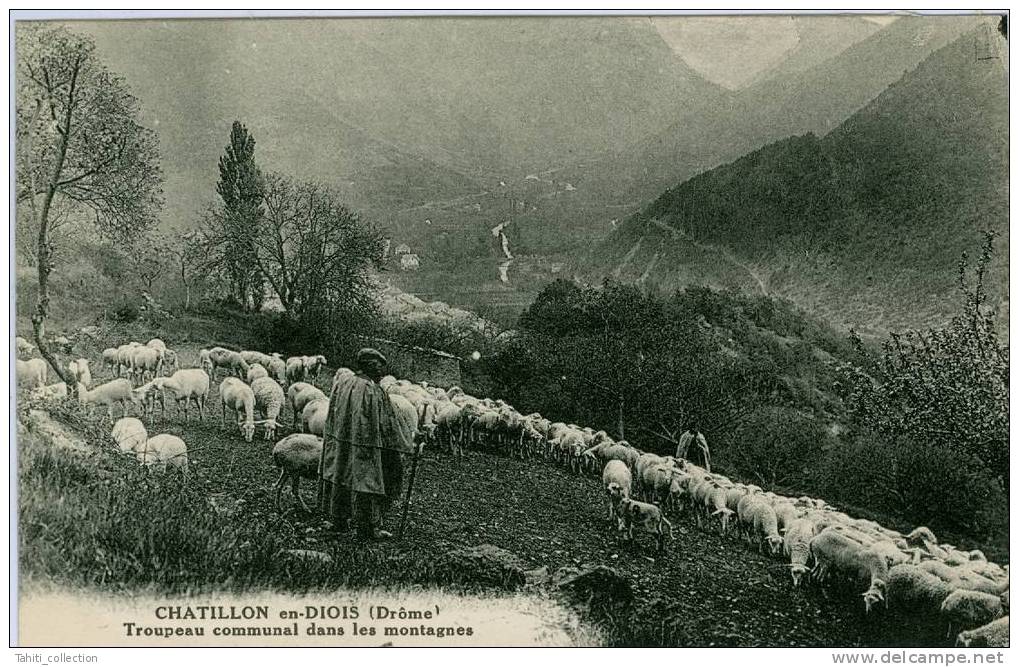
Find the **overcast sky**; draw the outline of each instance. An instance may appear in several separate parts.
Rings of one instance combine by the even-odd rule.
[[[798,24],[811,20],[806,16],[775,15],[765,16],[653,17],[651,21],[666,42],[692,67],[709,80],[731,89],[736,89],[751,81],[758,74],[780,63],[788,52],[796,47],[799,42]],[[895,20],[896,16],[882,15],[860,16],[879,25],[885,25]]]

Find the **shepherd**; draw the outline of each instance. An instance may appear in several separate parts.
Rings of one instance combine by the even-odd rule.
[[[321,464],[322,497],[324,506],[337,532],[347,532],[353,523],[358,538],[366,541],[392,538],[392,533],[381,528],[391,504],[399,499],[403,482],[403,465],[400,454],[414,453],[413,433],[408,433],[400,427],[388,394],[379,384],[386,372],[387,360],[379,350],[364,347],[356,355],[357,373],[338,375],[334,380],[330,395],[329,412],[325,423]]]
[[[700,451],[703,466],[710,474],[710,453],[706,439],[702,432],[699,431],[696,422],[692,422],[687,429],[680,437],[676,453],[677,458],[688,459],[690,452],[691,445],[695,445]]]

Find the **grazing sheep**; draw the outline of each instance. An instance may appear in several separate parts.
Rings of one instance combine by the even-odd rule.
[[[794,587],[798,587],[804,574],[808,572],[808,564],[810,560],[810,542],[816,534],[817,528],[816,524],[808,518],[798,518],[793,520],[787,525],[783,540],[783,555],[790,559],[790,570],[793,581]]]
[[[113,420],[113,405],[118,402],[123,408],[123,416],[127,415],[127,405],[132,399],[132,393],[133,389],[130,380],[119,378],[98,386],[94,390],[89,390],[79,383],[77,387],[79,404],[101,404],[107,406],[108,414],[111,421]]]
[[[132,367],[132,361],[134,350],[139,347],[141,347],[140,343],[134,342],[121,345],[117,349],[117,362],[116,375],[120,378],[121,371],[126,369],[130,375]]]
[[[170,349],[166,349],[163,354],[163,363],[162,367],[164,372],[168,374],[171,369],[175,371],[179,369],[179,360],[176,351]]]
[[[66,383],[62,382],[51,384],[33,389],[30,393],[31,397],[38,400],[53,400],[66,398],[68,394]]]
[[[773,506],[776,516],[778,529],[780,534],[784,533],[790,523],[801,516],[801,511],[792,503],[785,501],[778,501]]]
[[[123,453],[133,453],[143,446],[148,440],[148,436],[147,431],[142,421],[134,417],[123,417],[114,424],[111,435]]]
[[[92,379],[88,359],[80,358],[68,363],[68,370],[74,382],[83,384],[86,388],[91,385]]]
[[[967,590],[953,590],[942,603],[940,609],[941,614],[948,622],[948,637],[953,636],[952,627],[962,630],[984,625],[1004,615],[1005,611],[1001,600],[998,596],[977,591]]]
[[[762,554],[765,550],[763,545],[767,544],[769,552],[773,555],[777,555],[782,548],[783,538],[778,532],[777,517],[772,507],[765,502],[758,500],[749,502],[745,519],[742,510],[739,514],[740,522],[746,526],[750,536],[756,536],[758,547]]]
[[[301,382],[297,382],[290,385],[287,391],[287,401],[294,415],[294,426],[296,429],[300,422],[302,413],[307,404],[315,400],[326,399],[326,395],[318,388],[308,383]]]
[[[255,379],[268,377],[268,372],[265,367],[258,363],[253,363],[249,365],[247,373],[246,380],[250,385]]]
[[[291,483],[292,494],[305,512],[312,513],[300,495],[299,490],[300,478],[304,478],[314,480],[318,479],[320,460],[324,443],[321,438],[311,434],[295,433],[284,438],[277,442],[272,451],[273,461],[281,470],[276,486],[275,505],[280,510],[280,501],[283,485],[289,476]]]
[[[810,540],[810,552],[816,563],[813,571],[816,579],[821,583],[828,578],[833,570],[840,572],[851,580],[864,576],[870,576],[870,586],[863,594],[866,611],[870,611],[874,603],[886,599],[885,594],[889,577],[887,565],[883,557],[846,536],[843,532],[827,528]]]
[[[896,604],[925,611],[939,609],[943,602],[953,590],[953,586],[934,575],[912,564],[902,564],[890,568],[888,574],[888,598]]]
[[[118,365],[118,349],[110,347],[103,350],[102,355],[102,364],[104,368],[108,367],[112,371],[116,372]]]
[[[181,472],[186,478],[189,467],[186,443],[179,437],[168,434],[160,434],[148,439],[145,444],[136,449],[136,456],[141,464],[150,468],[154,467],[161,473],[165,473],[167,466],[175,468]]]
[[[228,408],[234,412],[245,441],[250,443],[253,438],[255,428],[253,415],[255,399],[252,389],[246,384],[237,378],[233,377],[227,377],[221,382],[219,390],[222,402],[222,425],[226,425],[226,412]],[[240,410],[244,410],[244,418],[241,422]]]
[[[292,383],[307,380],[307,371],[305,366],[303,357],[289,357],[286,362],[286,379],[288,383]]]
[[[160,406],[161,416],[165,416],[165,401],[161,381],[164,378],[154,378],[153,380],[132,390],[132,402],[139,408],[142,416],[150,415],[155,416],[155,403],[158,399]]]
[[[623,461],[611,460],[605,466],[602,473],[602,480],[608,495],[608,520],[616,517],[615,507],[619,499],[630,497],[633,482],[630,470]]]
[[[241,357],[240,353],[220,347],[215,347],[208,350],[208,358],[212,368],[211,376],[214,381],[216,378],[216,374],[220,368],[226,369],[228,373],[232,372],[236,377],[241,378],[245,377],[248,370],[248,363]]]
[[[465,453],[464,440],[463,410],[455,404],[448,403],[441,406],[436,412],[435,420],[436,426],[436,438],[440,441],[445,439],[448,444],[450,452],[456,459],[462,459]]]
[[[417,428],[417,412],[414,406],[410,401],[403,397],[398,395],[390,395],[389,398],[395,414],[397,424],[408,442],[416,442],[418,437]]]
[[[204,410],[211,383],[208,375],[203,369],[184,369],[176,372],[169,378],[157,378],[157,382],[163,391],[169,391],[177,402],[179,410],[182,400],[185,421],[189,421],[189,405],[192,398],[194,400],[199,412],[199,420],[204,420]]]
[[[16,360],[16,369],[17,385],[26,389],[32,389],[46,385],[48,365],[45,360],[36,358],[26,361]]]
[[[155,378],[160,372],[162,361],[162,356],[159,350],[144,346],[140,346],[133,349],[131,355],[131,371],[134,377],[134,381],[139,385],[144,384],[147,375],[151,374],[151,378]]]
[[[255,409],[261,414],[265,428],[265,439],[269,440],[274,438],[278,423],[277,421],[285,400],[284,391],[276,381],[266,376],[255,379],[250,386],[255,398]]]
[[[307,403],[304,407],[301,413],[301,421],[302,429],[305,433],[309,433],[317,435],[321,437],[324,436],[324,427],[329,411],[329,399],[324,397],[314,399]]]
[[[32,354],[36,348],[33,344],[21,336],[16,336],[16,346],[17,354],[26,356]]]
[[[257,351],[240,351],[239,353],[242,359],[250,365],[258,363],[265,367],[271,357],[261,352]]]
[[[634,538],[633,534],[635,526],[642,531],[656,535],[659,552],[663,552],[665,547],[665,533],[667,528],[670,539],[674,539],[671,523],[665,518],[661,508],[655,505],[624,497],[619,500],[615,509],[620,518],[620,529],[626,534],[628,541],[632,542]]]
[[[286,387],[288,383],[286,373],[286,365],[284,361],[276,357],[269,357],[264,365],[270,376],[274,378],[281,386]]]
[[[1009,617],[1005,616],[976,629],[960,632],[956,641],[956,645],[971,648],[1008,648],[1010,643],[1009,622]]]
[[[312,377],[318,377],[319,373],[325,366],[327,362],[326,357],[322,355],[316,355],[314,356],[307,356],[303,357],[303,364],[305,372],[305,378]]]
[[[725,534],[728,529],[729,522],[734,513],[726,504],[727,494],[727,487],[724,487],[716,482],[711,482],[708,486],[704,501],[705,510],[709,516],[719,516],[721,533]]]

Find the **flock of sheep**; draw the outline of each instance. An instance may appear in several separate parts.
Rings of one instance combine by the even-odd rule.
[[[380,383],[389,395],[402,426],[430,444],[444,446],[459,460],[468,447],[497,451],[524,459],[542,458],[579,474],[600,474],[606,492],[608,517],[623,536],[632,542],[635,531],[654,534],[660,551],[673,536],[667,512],[692,514],[698,526],[724,535],[734,533],[767,556],[786,559],[794,587],[808,580],[824,587],[861,585],[866,613],[881,602],[927,613],[939,613],[964,646],[1000,646],[1008,644],[1009,569],[988,561],[980,550],[964,551],[939,541],[930,529],[922,526],[905,535],[868,520],[855,519],[820,500],[805,496],[791,498],[732,480],[680,458],[643,452],[624,441],[615,441],[605,432],[547,420],[537,413],[522,415],[504,401],[474,398],[457,387],[444,389],[387,376]],[[192,398],[202,420],[206,398],[221,369],[228,374],[219,385],[224,426],[229,407],[245,441],[252,442],[256,425],[263,425],[265,439],[274,440],[284,402],[292,410],[295,432],[276,442],[271,456],[281,472],[276,485],[276,507],[288,479],[296,502],[309,511],[299,492],[299,480],[318,478],[324,423],[329,410],[329,398],[309,380],[317,377],[327,364],[323,355],[283,358],[254,351],[237,352],[218,347],[199,351],[200,368],[180,369],[168,377],[159,374],[177,368],[177,355],[156,338],[145,345],[131,343],[103,351],[103,361],[118,377],[91,390],[88,360],[78,358],[69,364],[81,404],[105,404],[112,421],[114,403],[121,403],[125,416],[114,425],[113,437],[123,451],[134,453],[143,465],[187,471],[187,445],[178,437],[164,434],[149,438],[142,421],[125,413],[131,404],[144,416],[154,414],[156,402],[164,413],[167,394],[175,400],[187,421]],[[43,399],[66,396],[66,387],[45,384],[45,361],[39,378],[38,360],[18,361],[18,382]],[[353,372],[343,367],[335,375]],[[132,380],[119,377],[124,370]]]

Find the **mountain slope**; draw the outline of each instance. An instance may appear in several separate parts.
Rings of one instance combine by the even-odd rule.
[[[961,252],[978,250],[983,228],[1000,233],[992,288],[998,298],[1004,297],[1007,281],[1007,87],[1005,49],[995,48],[996,59],[974,59],[973,43],[988,33],[983,26],[940,49],[823,139],[810,134],[775,142],[736,161],[697,176],[664,193],[655,202],[629,220],[592,255],[592,276],[611,274],[673,286],[694,282],[785,296],[833,322],[871,332],[940,323],[953,308],[954,281]]]

